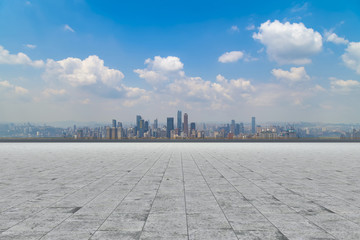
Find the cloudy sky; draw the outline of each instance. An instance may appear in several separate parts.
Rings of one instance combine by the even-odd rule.
[[[109,121],[113,118],[126,122],[135,121],[135,115],[140,114],[146,119],[165,121],[166,117],[176,115],[177,110],[189,113],[189,121],[250,121],[250,116],[256,116],[259,121],[310,121],[356,123],[360,122],[360,22],[360,3],[355,1],[254,1],[245,3],[241,1],[120,1],[70,0],[50,1],[30,0],[2,0],[0,4],[0,122],[46,122],[70,120],[75,121]]]

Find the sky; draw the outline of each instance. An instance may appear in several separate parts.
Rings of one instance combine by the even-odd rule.
[[[65,0],[53,1],[31,0],[0,0],[0,122],[25,122],[90,121],[109,122],[113,118],[125,122],[135,121],[135,116],[140,114],[146,120],[158,119],[164,123],[167,117],[175,117],[178,110],[189,113],[189,121],[206,122],[237,120],[248,123],[253,115],[260,121],[301,122],[360,123],[360,37],[360,1],[229,1],[133,1]]]

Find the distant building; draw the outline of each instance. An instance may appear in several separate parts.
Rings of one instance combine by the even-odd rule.
[[[174,118],[170,117],[168,118],[167,119],[167,124],[166,133],[166,137],[169,138],[171,137],[171,130],[174,130]]]
[[[192,133],[193,130],[196,131],[196,126],[195,122],[191,122],[190,126],[190,130]]]
[[[148,132],[149,130],[149,123],[150,122],[146,121],[144,123],[144,132]]]
[[[235,132],[235,120],[231,120],[230,131],[230,132],[234,134]]]
[[[106,139],[112,139],[112,129],[109,127],[107,127],[106,130]]]
[[[245,132],[244,124],[242,123],[238,124],[240,125],[240,133],[244,134]]]
[[[182,130],[182,111],[179,110],[177,113],[177,124],[178,134],[179,136]]]
[[[116,120],[114,118],[112,121],[112,127],[114,128],[118,127],[116,125]]]
[[[142,118],[140,121],[138,132],[138,136],[139,138],[143,138],[144,136],[145,122]]]
[[[252,125],[251,132],[253,134],[257,133],[256,132],[256,124],[255,117],[252,117],[252,123],[251,127]]]
[[[184,123],[183,130],[185,134],[184,134],[186,138],[189,134],[188,125],[188,115],[186,112],[184,115]]]
[[[136,117],[136,132],[139,131],[140,127],[140,123],[141,117],[142,116],[138,115]]]
[[[154,122],[154,129],[158,129],[158,119],[155,119]]]
[[[240,134],[240,124],[235,124],[235,128],[234,135],[237,136]]]

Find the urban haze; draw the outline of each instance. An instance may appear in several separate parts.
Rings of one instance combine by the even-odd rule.
[[[161,1],[70,0],[52,1],[30,0],[2,0],[0,7],[0,240],[310,240],[360,240],[360,108],[360,30],[360,5],[358,0],[336,1],[294,0],[265,1],[205,0]]]

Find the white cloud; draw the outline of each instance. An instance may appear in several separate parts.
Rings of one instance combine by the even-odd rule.
[[[227,102],[232,102],[243,99],[242,94],[245,93],[249,93],[255,90],[250,81],[242,78],[229,80],[221,75],[216,76],[216,82],[206,81],[199,77],[189,77],[182,79],[177,79],[172,83],[168,85],[169,91],[171,95],[183,100],[193,102],[207,102],[213,109],[216,106],[221,106],[225,107],[227,104]]]
[[[218,61],[224,63],[235,62],[242,58],[244,56],[243,52],[239,51],[230,51],[232,52],[227,52],[221,55],[218,59]]]
[[[253,24],[251,24],[247,26],[246,29],[246,30],[250,31],[255,29],[255,25]]]
[[[277,79],[287,81],[285,82],[292,83],[304,81],[310,80],[310,77],[308,76],[304,67],[293,67],[289,69],[291,70],[289,71],[288,71],[280,69],[273,69],[271,72]]]
[[[0,64],[20,65],[27,65],[35,67],[42,67],[44,66],[44,62],[42,60],[38,60],[34,61],[30,59],[27,55],[21,52],[20,52],[17,54],[10,54],[10,52],[8,50],[4,49],[4,47],[0,45]]]
[[[315,85],[314,87],[310,89],[311,91],[318,92],[325,92],[326,91],[324,87],[323,89],[323,87],[319,85]]]
[[[306,2],[302,5],[299,4],[294,6],[291,10],[291,12],[295,13],[297,12],[306,11],[308,8],[308,3]]]
[[[311,62],[310,56],[311,56],[321,51],[322,47],[322,36],[317,32],[310,28],[306,28],[303,23],[290,23],[288,22],[282,23],[277,20],[271,23],[269,19],[268,21],[260,25],[259,32],[253,34],[253,38],[259,41],[266,46],[269,57],[280,64],[307,64]]]
[[[351,69],[355,70],[359,75],[360,73],[360,42],[350,42],[348,46],[345,50],[345,52],[342,56],[342,59],[346,66]]]
[[[18,86],[14,85],[7,81],[1,81],[0,83],[0,87],[4,87],[3,88],[12,90],[15,94],[22,95],[28,94],[29,90],[20,86]]]
[[[119,84],[124,77],[124,75],[121,71],[104,66],[104,61],[97,56],[96,55],[92,55],[83,60],[76,58],[72,58],[70,57],[59,61],[55,61],[51,59],[47,60],[46,69],[44,76],[47,79],[57,79],[64,82],[69,83],[72,87],[81,86],[92,85],[98,83],[102,83],[108,86],[113,87]]]
[[[357,89],[360,87],[360,83],[359,81],[351,80],[345,80],[339,79],[332,77],[328,78],[330,79],[331,89],[334,91],[339,91],[346,92]]]
[[[172,56],[165,57],[155,56],[153,60],[149,58],[145,60],[145,64],[148,66],[144,69],[135,69],[134,72],[140,75],[138,77],[145,79],[149,83],[155,86],[164,82],[168,81],[172,78],[183,77],[184,75],[183,68],[183,64],[178,57]]]
[[[14,86],[7,81],[1,81],[0,83],[0,87],[8,88],[12,88]]]
[[[22,87],[18,86],[14,86],[14,92],[17,94],[22,94],[20,95],[27,94],[29,91],[28,90]]]
[[[234,25],[232,26],[231,26],[230,30],[233,32],[239,32],[239,30],[238,26]]]
[[[31,44],[27,44],[24,46],[30,49],[34,49],[38,46]]]
[[[145,64],[147,64],[153,69],[159,71],[169,72],[176,71],[183,69],[183,64],[178,57],[170,56],[163,58],[159,56],[155,56],[153,60],[149,58],[145,61]]]
[[[345,44],[345,45],[349,43],[349,41],[344,38],[336,36],[338,35],[334,33],[327,33],[326,35],[325,33],[326,40],[327,42],[331,42],[337,44]]]
[[[88,98],[84,99],[81,101],[82,102],[80,103],[85,105],[90,103],[90,99]]]
[[[45,89],[42,93],[45,97],[57,96],[61,96],[67,94],[67,91],[64,89],[54,89],[49,88]]]
[[[67,24],[65,24],[63,30],[64,28],[64,32],[65,31],[75,32],[73,28],[72,28]]]

